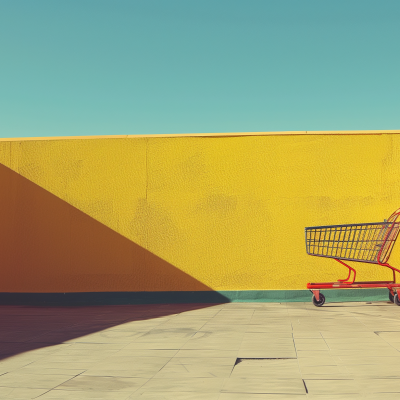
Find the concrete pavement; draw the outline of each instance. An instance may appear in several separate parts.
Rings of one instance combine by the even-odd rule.
[[[388,302],[364,303],[327,303],[324,307],[316,308],[310,303],[258,303],[147,305],[77,307],[40,307],[0,306],[0,399],[83,399],[144,400],[157,399],[186,400],[289,399],[387,399],[400,395],[400,308]]]

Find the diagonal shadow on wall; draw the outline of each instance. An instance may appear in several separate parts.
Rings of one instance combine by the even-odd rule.
[[[0,163],[0,259],[1,267],[0,292],[49,292],[62,293],[66,292],[183,291],[212,291],[209,287],[142,247],[116,232]]]
[[[208,302],[219,303],[228,301],[225,297],[159,257],[121,235],[0,163],[0,304],[56,305],[154,303],[178,303]],[[21,315],[16,310],[13,316],[3,317],[3,331],[0,335],[0,342],[19,344],[13,347],[8,346],[6,351],[0,349],[0,357],[43,346],[48,342],[41,336],[54,329],[59,331],[51,343],[58,343],[108,327],[126,320],[144,319],[188,309],[207,307],[207,305],[173,305],[169,310],[163,306],[152,306],[151,313],[141,312],[130,318],[134,310],[118,315],[118,307],[113,312],[117,313],[99,326],[91,323],[82,325],[82,315],[91,314],[83,308],[74,308],[65,322],[60,311],[51,321],[46,318],[47,309],[40,309],[40,325],[35,317],[37,309],[32,308],[31,317],[24,310]],[[42,338],[36,344],[28,342],[35,337]],[[12,323],[6,323],[11,317]]]

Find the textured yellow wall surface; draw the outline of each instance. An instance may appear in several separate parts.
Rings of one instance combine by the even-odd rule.
[[[286,136],[115,138],[12,141],[0,141],[0,162],[6,167],[147,251],[203,285],[193,286],[188,290],[220,290],[305,289],[307,282],[336,280],[347,276],[347,270],[333,260],[308,256],[305,249],[304,228],[308,226],[382,221],[400,206],[400,136],[392,134],[374,135],[290,135]],[[96,265],[90,262],[78,268],[73,261],[66,259],[61,273],[69,275],[68,283],[58,282],[53,291],[133,290],[184,290],[171,279],[166,278],[161,281],[150,273],[141,283],[134,283],[135,266],[128,261],[123,267],[116,260]],[[358,279],[390,279],[391,274],[379,266],[353,263],[357,267]],[[29,282],[20,287],[15,278],[5,280],[0,289],[9,291],[30,290]],[[400,267],[400,250],[395,246],[391,260],[394,266]],[[111,279],[116,272],[132,278],[127,279]],[[97,284],[100,275],[111,284]],[[41,285],[42,291],[51,291],[52,287]],[[18,252],[24,252],[24,244],[20,241]],[[14,224],[10,224],[8,229],[17,229]],[[45,244],[39,251],[46,252]]]

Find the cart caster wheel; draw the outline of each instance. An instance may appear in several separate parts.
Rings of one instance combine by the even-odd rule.
[[[390,291],[389,293],[389,301],[393,303],[394,303],[394,296]]]
[[[397,304],[395,305],[400,306],[400,300],[397,293],[396,293],[394,297],[394,304]]]
[[[318,307],[321,307],[325,302],[325,297],[321,292],[319,295],[319,300],[318,302],[315,296],[316,295],[313,295],[312,300],[313,304]],[[400,306],[400,301],[399,304]]]

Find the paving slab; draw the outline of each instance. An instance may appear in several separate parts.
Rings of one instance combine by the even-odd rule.
[[[19,386],[21,387],[16,388],[4,387],[0,387],[0,398],[3,399],[32,399],[38,397],[42,395],[48,391],[48,389],[36,389],[29,387],[23,387],[23,385]]]
[[[87,399],[100,400],[127,400],[132,393],[127,392],[103,391],[89,391],[75,390],[77,391],[55,389],[45,393],[38,398],[41,400],[83,400]]]
[[[244,393],[221,393],[221,394],[218,400],[307,400],[307,396],[305,394],[301,395],[295,394],[297,395],[285,394],[266,394]]]
[[[183,378],[179,376],[172,379],[170,378],[154,378],[145,383],[142,388],[144,391],[155,392],[178,392],[182,391],[187,392],[212,392],[210,393],[220,392],[225,381],[225,379],[221,378],[205,378],[201,377],[197,378]]]
[[[105,375],[101,376],[89,376],[81,375],[68,380],[56,387],[61,390],[72,391],[76,390],[85,391],[97,391],[112,392],[117,391],[128,392],[132,392],[140,387],[147,382],[147,379],[143,378],[120,377],[108,376]]]
[[[233,393],[241,393],[245,394],[249,393],[260,394],[307,394],[302,379],[295,379],[291,378],[285,379],[263,378],[236,378],[232,377],[227,379],[222,389],[222,393],[226,392]]]
[[[127,400],[219,400],[220,396],[220,392],[213,393],[189,392],[185,391],[177,392],[168,392],[164,393],[156,392],[152,392],[144,391],[146,392],[137,391],[139,392],[133,394],[133,395],[129,396]]]

